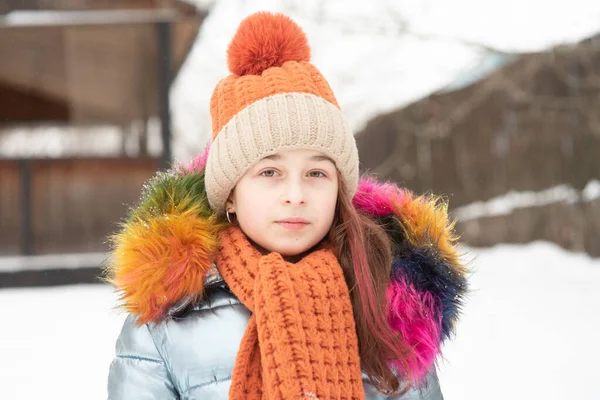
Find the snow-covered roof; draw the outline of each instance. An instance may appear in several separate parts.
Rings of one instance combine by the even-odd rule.
[[[93,11],[88,10],[82,11],[37,10],[33,11],[24,11],[20,10],[10,12],[5,15],[0,15],[0,28],[7,27],[13,28],[20,27],[40,27],[90,25],[125,24],[168,22],[174,20],[178,15],[177,11],[168,9],[158,9],[154,10],[104,10]]]
[[[53,124],[32,125],[7,128],[0,128],[0,158],[4,159],[25,158],[53,158],[94,156],[107,157],[125,154],[126,155],[135,156],[139,154],[139,147],[138,136],[129,132],[123,132],[123,127],[112,125],[82,126],[69,126]],[[160,135],[160,121],[156,118],[151,118],[147,125],[147,154],[158,157],[161,153],[162,147]],[[138,124],[132,124],[133,128],[137,127],[141,129]]]

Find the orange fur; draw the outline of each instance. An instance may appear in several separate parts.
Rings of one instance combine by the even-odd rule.
[[[116,286],[120,293],[124,308],[129,312],[138,316],[137,323],[158,322],[165,318],[169,309],[179,301],[186,298],[194,300],[203,294],[203,278],[207,270],[211,269],[213,256],[217,246],[217,223],[212,217],[207,219],[199,217],[197,208],[193,207],[183,212],[167,214],[146,219],[139,218],[125,225],[122,231],[113,238],[114,244],[113,260],[109,268],[111,277],[109,281]]]

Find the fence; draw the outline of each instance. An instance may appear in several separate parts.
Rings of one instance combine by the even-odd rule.
[[[452,209],[490,199],[514,191],[542,191],[558,185],[565,185],[580,193],[590,182],[600,179],[600,35],[573,46],[560,47],[548,52],[520,56],[510,64],[475,84],[456,91],[440,92],[398,111],[374,118],[357,137],[363,169],[384,178],[396,181],[418,192],[432,192],[447,195]],[[594,221],[598,221],[597,202],[582,197],[560,205],[544,205],[532,206],[501,216],[483,216],[457,225],[466,242],[479,245],[490,245],[501,242],[528,242],[534,240],[550,240],[570,249],[586,251],[600,257],[600,230]]]

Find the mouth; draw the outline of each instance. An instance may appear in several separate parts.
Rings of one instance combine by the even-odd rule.
[[[301,229],[305,227],[309,224],[309,222],[301,218],[287,218],[289,219],[285,219],[276,221],[276,223],[284,228],[291,230],[297,230]]]

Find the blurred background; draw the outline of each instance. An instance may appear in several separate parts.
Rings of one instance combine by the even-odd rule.
[[[438,366],[445,399],[600,399],[597,334],[600,329],[600,156],[600,2],[587,0],[554,1],[332,0],[0,0],[0,311],[5,325],[0,334],[0,398],[106,398],[106,377],[124,316],[115,309],[117,299],[111,288],[97,280],[108,250],[107,237],[136,202],[145,179],[176,161],[186,162],[202,150],[210,138],[209,98],[215,85],[226,73],[226,47],[241,19],[260,9],[287,13],[305,29],[312,47],[312,60],[328,80],[357,138],[363,171],[422,193],[435,193],[446,198],[464,244],[465,261],[472,266],[471,291],[455,340],[447,343]]]

